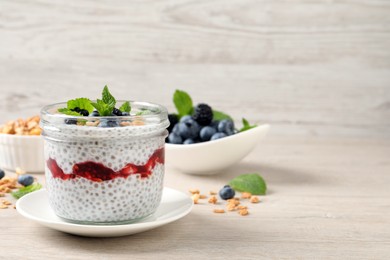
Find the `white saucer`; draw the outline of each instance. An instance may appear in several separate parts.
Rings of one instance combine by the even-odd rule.
[[[169,188],[164,188],[161,203],[156,212],[151,216],[132,224],[114,225],[87,225],[75,224],[67,222],[55,215],[49,204],[45,188],[24,196],[16,202],[16,210],[22,215],[27,218],[53,229],[81,236],[98,237],[114,237],[134,234],[150,230],[177,220],[188,214],[192,210],[193,202],[189,196],[176,190]]]

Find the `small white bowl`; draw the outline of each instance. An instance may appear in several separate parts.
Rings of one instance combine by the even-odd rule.
[[[167,167],[175,168],[187,174],[208,175],[216,174],[221,170],[226,168],[238,162],[253,150],[260,140],[264,138],[271,126],[264,124],[240,133],[235,134],[230,136],[212,141],[194,144],[185,145],[177,144],[166,144],[165,154]]]
[[[14,171],[19,168],[23,171],[31,173],[44,172],[43,138],[40,136],[28,136],[22,135],[0,134],[0,167],[7,170]]]

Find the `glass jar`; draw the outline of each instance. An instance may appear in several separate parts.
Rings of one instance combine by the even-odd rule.
[[[58,108],[66,107],[66,103],[58,103],[44,107],[41,111],[41,126],[44,139],[44,147],[46,186],[50,204],[56,215],[70,222],[84,224],[115,224],[130,223],[150,215],[154,213],[159,205],[162,197],[164,173],[164,147],[169,123],[166,108],[156,104],[141,102],[131,102],[132,109],[129,116],[87,117],[70,116],[58,113]],[[118,106],[125,101],[118,101]]]

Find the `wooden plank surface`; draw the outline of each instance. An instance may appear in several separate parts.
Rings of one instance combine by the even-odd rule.
[[[234,212],[223,214],[211,213],[214,207],[206,203],[195,205],[193,211],[182,219],[157,229],[136,235],[119,238],[86,238],[69,235],[40,226],[22,217],[14,209],[0,210],[0,229],[4,231],[0,255],[9,259],[25,256],[29,259],[61,259],[65,255],[70,259],[105,259],[109,258],[122,259],[154,259],[158,258],[187,259],[224,259],[228,256],[232,259],[258,259],[262,258],[283,259],[343,259],[387,259],[390,252],[390,192],[388,188],[390,167],[388,156],[390,152],[390,142],[293,138],[284,137],[267,139],[241,163],[216,176],[189,176],[168,168],[166,174],[165,185],[186,192],[191,188],[197,188],[205,192],[218,189],[230,179],[238,174],[250,172],[260,172],[269,185],[269,195],[261,197],[262,203],[249,206],[250,215],[243,217]]]
[[[115,95],[124,99],[147,100],[165,105],[172,111],[172,94],[175,89],[183,89],[192,94],[195,103],[206,102],[240,120],[243,115],[253,122],[266,122],[272,125],[271,135],[242,162],[218,175],[207,177],[189,176],[168,167],[165,180],[165,185],[185,192],[190,188],[217,189],[239,173],[260,172],[266,180],[270,190],[259,205],[251,207],[249,216],[241,217],[236,214],[215,215],[209,205],[197,205],[189,215],[179,221],[151,231],[128,237],[105,239],[84,238],[65,234],[42,227],[22,217],[14,209],[0,210],[0,228],[3,232],[0,250],[0,259],[26,258],[31,259],[108,259],[184,259],[259,259],[263,258],[280,259],[387,259],[390,254],[390,160],[390,2],[385,0],[321,0],[317,1],[247,0],[200,1],[191,0],[96,1],[1,0],[0,8],[0,122],[36,114],[42,106],[80,96],[97,97],[103,85],[108,84]],[[36,175],[42,182],[44,176]]]

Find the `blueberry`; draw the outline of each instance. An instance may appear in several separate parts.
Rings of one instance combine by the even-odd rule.
[[[74,108],[69,110],[74,111],[78,113],[82,110],[78,107],[76,107]]]
[[[169,127],[167,129],[169,133],[171,133],[173,128],[178,122],[178,115],[174,114],[168,114],[168,118],[170,123]]]
[[[233,121],[229,120],[230,119],[226,119],[221,121],[220,121],[218,125],[218,132],[222,132],[226,134],[226,135],[230,135],[234,134],[234,125]]]
[[[191,138],[186,139],[183,143],[184,144],[194,144],[195,142],[195,140]]]
[[[185,116],[183,116],[180,120],[179,122],[187,122],[188,120],[192,120],[192,117],[189,115]]]
[[[216,133],[212,136],[210,140],[214,140],[226,137],[227,135],[224,133],[218,132]]]
[[[129,112],[122,112],[122,116],[129,116],[130,115]]]
[[[0,169],[0,181],[5,175],[5,174],[4,170]]]
[[[182,144],[182,140],[183,141],[180,135],[178,135],[175,133],[171,133],[170,135],[169,133],[168,139],[169,143],[176,144]]]
[[[114,108],[112,112],[113,115],[118,116],[122,116],[122,112],[118,109],[116,108]]]
[[[198,123],[192,119],[188,119],[187,121],[179,123],[178,126],[178,132],[183,139],[194,138],[195,138],[199,135],[200,127]]]
[[[223,199],[226,200],[231,199],[235,196],[235,192],[229,185],[225,185],[219,192],[219,196]]]
[[[83,109],[82,110],[81,109],[79,113],[83,116],[88,116],[89,114],[89,112],[87,110]]]
[[[19,175],[18,178],[18,183],[24,186],[28,186],[32,184],[33,184],[34,180],[33,176],[29,175]]]
[[[98,126],[101,127],[115,127],[119,126],[118,122],[115,120],[110,120],[104,119],[106,120],[101,120]]]
[[[65,119],[65,124],[72,125],[72,124],[76,125],[77,124],[77,120],[75,119]]]
[[[171,132],[172,133],[177,133],[175,134],[180,135],[179,132],[179,124],[176,124],[173,128]]]
[[[99,112],[96,110],[95,110],[88,116],[96,117],[100,116]]]
[[[209,141],[214,134],[216,133],[216,129],[210,126],[206,126],[202,128],[200,132],[200,137],[202,141]]]
[[[210,125],[208,125],[212,127],[215,128],[216,131],[218,131],[218,125],[220,121],[219,121],[215,120],[217,121],[212,121]]]

